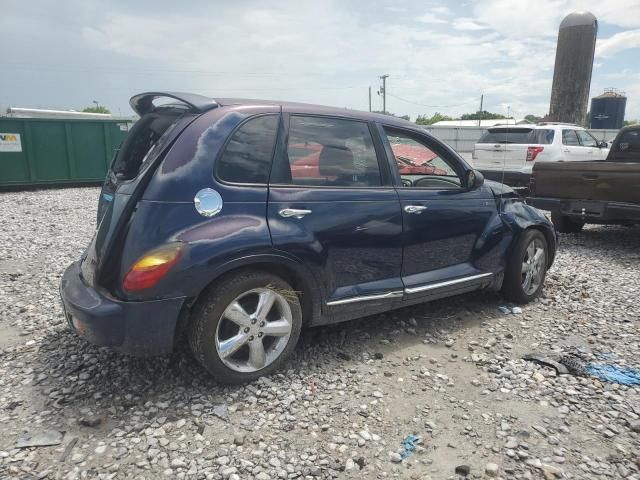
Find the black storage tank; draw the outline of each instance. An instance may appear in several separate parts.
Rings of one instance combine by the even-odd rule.
[[[619,129],[623,127],[625,114],[626,104],[627,99],[623,92],[620,92],[614,89],[606,89],[604,93],[596,97],[592,98],[590,112],[590,128],[595,129]]]

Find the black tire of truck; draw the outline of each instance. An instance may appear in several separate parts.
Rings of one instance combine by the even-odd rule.
[[[552,212],[551,216],[552,222],[558,232],[563,233],[578,233],[582,231],[585,222],[576,221],[565,215],[563,215],[559,212]]]

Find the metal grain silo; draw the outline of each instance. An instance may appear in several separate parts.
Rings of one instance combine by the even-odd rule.
[[[592,98],[590,110],[590,128],[597,129],[619,129],[623,127],[627,99],[623,92],[618,91],[614,89],[606,89],[602,95]]]
[[[549,120],[554,121],[571,123],[582,125],[585,117],[588,101],[598,24],[595,16],[591,12],[584,11],[572,13],[565,17],[561,23],[559,29],[549,115]]]

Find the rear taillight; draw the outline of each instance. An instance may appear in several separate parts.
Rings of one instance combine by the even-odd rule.
[[[180,244],[172,244],[153,251],[145,255],[136,261],[124,278],[123,283],[124,290],[128,292],[136,292],[153,287],[165,276],[178,261],[181,255],[182,248]]]
[[[544,150],[544,147],[537,146],[535,147],[528,147],[527,152],[526,161],[534,161],[538,155],[539,154]]]

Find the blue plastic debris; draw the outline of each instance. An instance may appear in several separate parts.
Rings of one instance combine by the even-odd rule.
[[[640,371],[632,368],[614,365],[598,364],[589,364],[586,368],[586,372],[604,381],[613,382],[629,386],[640,385]]]
[[[416,444],[419,442],[420,438],[416,436],[411,434],[404,439],[401,443],[403,447],[403,449],[400,453],[401,458],[404,459],[406,458],[414,452],[416,448]]]
[[[512,313],[511,309],[508,306],[502,305],[498,307],[498,309],[501,313],[506,314],[510,314]]]

